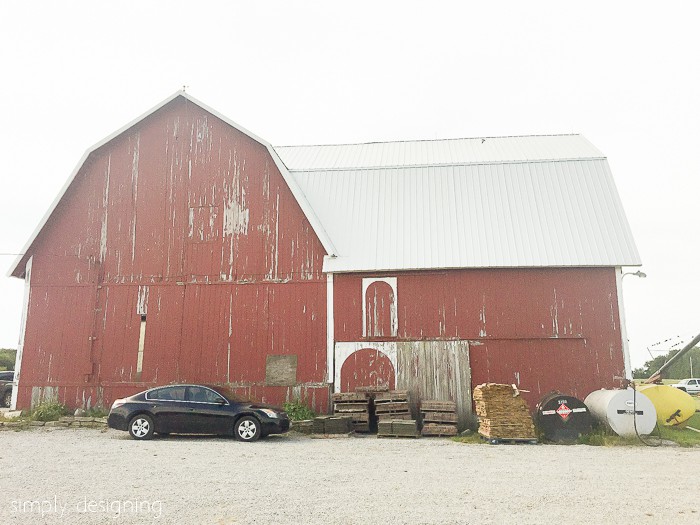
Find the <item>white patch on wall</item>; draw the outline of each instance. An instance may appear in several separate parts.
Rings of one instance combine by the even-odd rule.
[[[245,235],[248,233],[249,217],[249,211],[245,206],[245,194],[243,193],[240,203],[237,201],[234,195],[230,195],[228,202],[225,203],[223,222],[223,231],[224,235],[228,235],[241,234]]]
[[[149,292],[149,287],[144,285],[139,286],[137,301],[137,315],[147,315],[147,308]]]
[[[388,277],[386,278],[362,278],[362,302],[363,324],[363,337],[368,337],[368,334],[396,337],[398,332],[398,310],[397,277]],[[379,282],[388,284],[392,291],[392,300],[389,306],[390,318],[390,334],[380,334],[381,319],[376,314],[380,311],[384,312],[385,310],[381,309],[380,305],[374,304],[373,307],[375,315],[373,316],[374,326],[367,326],[367,313],[367,292],[371,285]]]

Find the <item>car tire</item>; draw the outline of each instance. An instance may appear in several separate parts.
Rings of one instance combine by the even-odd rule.
[[[10,391],[4,394],[2,398],[2,405],[5,407],[9,408],[11,404],[12,392]]]
[[[145,414],[139,414],[131,419],[128,426],[128,431],[132,438],[139,440],[145,440],[152,439],[154,435],[154,423],[152,418]]]
[[[245,442],[250,442],[258,440],[262,433],[261,424],[256,417],[249,416],[244,416],[235,423],[234,430],[235,439]]]

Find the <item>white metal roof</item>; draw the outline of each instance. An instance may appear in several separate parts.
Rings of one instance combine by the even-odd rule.
[[[338,170],[407,166],[436,166],[472,163],[517,162],[551,160],[605,158],[601,152],[580,135],[541,135],[534,136],[471,138],[440,140],[427,140],[337,145],[275,147],[287,167],[293,171]]]
[[[641,263],[607,163],[602,153],[580,135],[527,136],[312,146],[275,147],[184,92],[180,91],[87,150],[8,274],[23,277],[25,262],[37,237],[90,154],[177,97],[184,97],[265,146],[326,250],[325,271],[336,272],[439,268],[554,266],[633,266]]]
[[[602,153],[580,135],[513,137],[275,148],[297,182],[335,246],[338,256],[326,258],[324,271],[335,272],[467,267],[630,266],[641,264],[609,167]]]

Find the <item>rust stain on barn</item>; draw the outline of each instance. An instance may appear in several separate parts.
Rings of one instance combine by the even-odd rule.
[[[156,385],[178,382],[224,383],[244,394],[276,404],[299,396],[320,412],[327,410],[330,391],[380,384],[409,389],[417,397],[457,400],[463,424],[470,415],[472,386],[487,381],[514,383],[527,390],[531,407],[545,393],[558,388],[582,397],[596,388],[613,386],[614,377],[626,375],[619,294],[620,262],[612,264],[485,268],[464,266],[441,269],[424,264],[414,267],[340,267],[348,245],[315,189],[326,182],[304,173],[293,174],[294,158],[286,151],[289,173],[268,145],[181,92],[89,153],[56,205],[11,271],[27,285],[15,404],[21,408],[52,396],[72,406],[109,405],[113,399]],[[348,218],[346,228],[361,229]],[[340,181],[337,192],[350,191]],[[387,250],[402,251],[401,242]],[[380,209],[390,203],[374,202]]]

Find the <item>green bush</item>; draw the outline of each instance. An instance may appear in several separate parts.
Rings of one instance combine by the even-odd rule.
[[[303,420],[313,419],[315,417],[315,413],[306,405],[299,399],[284,403],[283,407],[291,419],[296,421]]]
[[[30,418],[37,421],[56,421],[61,417],[69,414],[68,408],[63,404],[55,402],[45,402],[36,406],[31,412]]]

